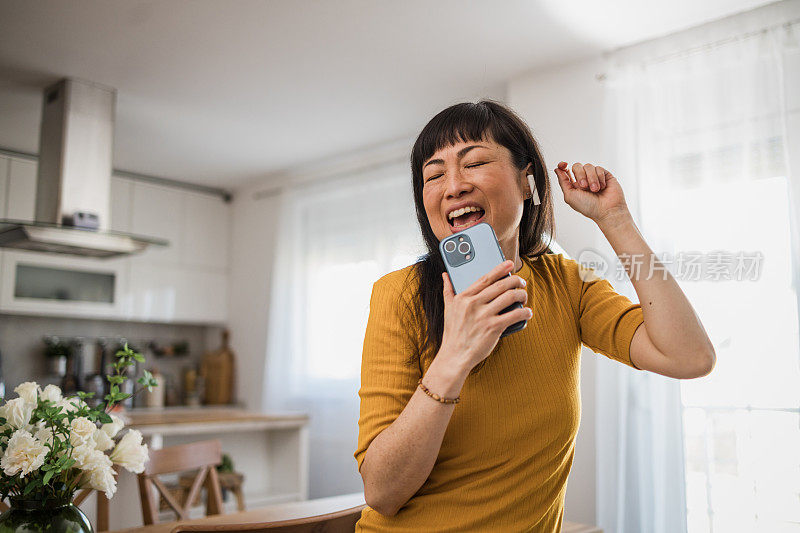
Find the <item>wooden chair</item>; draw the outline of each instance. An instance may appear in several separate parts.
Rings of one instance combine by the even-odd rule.
[[[246,503],[243,490],[244,475],[238,472],[218,472],[218,476],[221,488],[224,494],[226,489],[231,491],[235,498],[237,503],[237,511],[246,511]],[[182,501],[186,501],[186,498],[193,482],[193,476],[189,474],[187,475],[181,475],[178,482],[179,487],[183,489],[180,495]]]
[[[232,524],[210,524],[206,525],[196,524],[177,525],[170,533],[217,533],[221,532],[234,533],[353,533],[356,523],[359,519],[366,504],[343,510],[315,516],[262,523]]]
[[[159,495],[164,498],[180,520],[189,518],[189,510],[202,486],[205,485],[207,495],[206,508],[206,515],[222,514],[223,510],[220,483],[215,466],[222,462],[221,444],[219,440],[209,440],[149,451],[149,461],[145,465],[145,470],[138,477],[144,524],[149,525],[157,523],[159,510]],[[158,479],[158,475],[183,472],[199,469],[183,505],[178,503],[167,487]],[[158,491],[152,491],[151,485],[155,486]]]

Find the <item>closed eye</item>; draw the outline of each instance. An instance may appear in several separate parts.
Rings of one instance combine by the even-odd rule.
[[[486,164],[486,162],[480,162],[482,163],[477,163],[469,165],[466,165],[467,168],[471,168],[480,166]],[[441,176],[443,174],[436,174],[438,175],[430,176],[426,181],[425,179],[426,182],[432,180]]]

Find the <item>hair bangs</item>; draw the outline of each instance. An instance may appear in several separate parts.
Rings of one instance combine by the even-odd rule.
[[[438,114],[428,123],[420,134],[416,144],[412,165],[413,169],[421,169],[423,164],[441,149],[463,142],[477,142],[488,140],[493,137],[491,130],[492,118],[489,109],[484,106],[473,104],[462,105],[446,109]]]

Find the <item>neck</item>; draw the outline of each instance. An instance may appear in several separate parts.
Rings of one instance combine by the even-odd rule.
[[[500,241],[500,245],[506,260],[513,259],[514,263],[514,267],[512,273],[517,273],[523,266],[519,253],[519,243],[518,228],[514,235],[508,239]]]

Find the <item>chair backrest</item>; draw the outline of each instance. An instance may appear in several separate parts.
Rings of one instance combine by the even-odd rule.
[[[359,519],[366,504],[339,511],[309,517],[261,523],[199,525],[177,525],[170,533],[217,533],[221,532],[234,533],[354,533],[356,523]]]
[[[222,460],[221,445],[219,440],[208,440],[149,451],[149,459],[145,464],[145,470],[138,477],[144,524],[149,525],[157,523],[159,506],[159,492],[176,514],[178,519],[189,519],[189,510],[202,486],[205,485],[207,494],[206,515],[221,514],[223,510],[220,484],[216,469]],[[183,504],[179,503],[165,485],[158,479],[158,475],[197,470],[198,472]],[[151,485],[158,490],[153,492]]]

